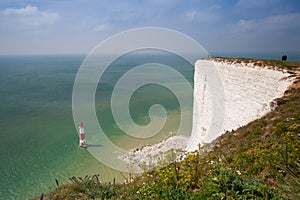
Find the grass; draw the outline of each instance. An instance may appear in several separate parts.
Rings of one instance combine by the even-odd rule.
[[[254,66],[270,68],[270,69],[283,70],[287,71],[293,74],[298,70],[299,71],[300,70],[300,66],[298,62],[292,62],[277,60],[265,60],[246,58],[233,58],[215,57],[211,57],[213,58],[209,58],[220,62],[233,63],[242,63],[247,65],[251,65],[250,64]]]
[[[286,91],[284,97],[274,100],[274,110],[260,119],[254,121],[245,126],[233,131],[225,133],[212,143],[205,146],[199,151],[185,153],[185,159],[180,162],[171,163],[166,167],[142,174],[137,177],[129,177],[126,183],[102,183],[99,179],[99,175],[87,176],[83,178],[77,177],[70,178],[71,183],[64,185],[45,195],[43,199],[300,199],[300,109],[299,64],[277,61],[268,61],[254,60],[262,66],[275,66],[282,70],[291,70],[297,77],[292,87]],[[212,59],[222,59],[227,62],[252,63],[252,59],[236,59],[214,58]]]

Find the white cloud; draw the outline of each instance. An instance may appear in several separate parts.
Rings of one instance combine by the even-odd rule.
[[[37,12],[38,12],[38,8],[30,5],[29,5],[24,8],[17,9],[13,8],[8,8],[3,11],[3,14],[6,15],[31,15]]]
[[[107,24],[101,24],[99,25],[98,25],[94,27],[94,31],[104,31],[108,29],[109,29],[109,25]]]
[[[148,0],[148,2],[152,4],[163,5],[174,4],[179,2],[181,0]]]
[[[193,10],[191,11],[186,12],[186,17],[188,21],[192,21],[196,18],[197,12]]]
[[[265,31],[281,31],[296,28],[300,28],[300,23],[299,25],[300,18],[300,14],[298,13],[290,13],[292,14],[278,15],[274,15],[259,19],[253,20],[255,19],[247,20],[240,20],[235,24],[234,29],[235,32],[239,32],[254,31],[258,32]]]
[[[40,11],[37,7],[29,5],[25,6],[27,7],[21,8],[7,8],[1,12],[3,13],[2,14],[6,16],[11,18],[12,20],[20,23],[26,25],[33,26],[37,26],[47,24],[53,24],[58,21],[60,17],[57,13],[48,11]]]
[[[203,11],[190,10],[185,13],[185,18],[186,16],[187,21],[194,22],[215,22],[219,20],[219,16],[216,13]],[[215,9],[214,7],[213,9]]]
[[[249,8],[247,9],[264,8],[269,8],[271,6],[277,5],[283,0],[273,0],[271,1],[267,0],[261,1],[263,0],[239,0],[235,5],[236,8],[242,9]]]
[[[234,30],[238,32],[248,31],[254,29],[257,25],[257,23],[253,20],[246,20],[240,19],[242,20],[239,20],[235,26]]]
[[[264,25],[265,28],[274,29],[280,29],[295,28],[299,28],[300,26],[299,22],[300,20],[300,14],[298,13],[294,13],[283,15],[278,15],[270,16],[266,18],[261,21],[262,25]]]
[[[216,4],[209,6],[207,10],[211,12],[215,12],[220,10],[221,8],[221,6]]]

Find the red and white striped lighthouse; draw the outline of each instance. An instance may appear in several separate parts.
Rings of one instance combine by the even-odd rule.
[[[87,143],[86,142],[84,130],[83,123],[81,120],[79,123],[78,129],[79,127],[79,136],[80,140],[79,142],[79,146],[82,147],[86,148],[87,147]]]

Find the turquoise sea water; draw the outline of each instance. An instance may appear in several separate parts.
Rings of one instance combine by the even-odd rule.
[[[58,179],[61,184],[67,181],[69,177],[99,174],[101,179],[105,181],[111,181],[114,177],[118,180],[122,180],[121,174],[105,166],[95,159],[84,149],[78,148],[78,136],[72,115],[72,90],[75,77],[84,56],[80,55],[54,56],[0,56],[0,125],[1,129],[0,136],[0,170],[0,199],[27,199],[39,195],[55,188],[55,179]],[[100,83],[102,90],[97,90],[96,97],[96,108],[100,123],[104,128],[110,139],[119,145],[128,148],[134,147],[137,141],[132,142],[116,127],[112,117],[109,105],[110,95],[116,81],[124,72],[134,66],[149,62],[159,62],[179,69],[193,85],[193,69],[182,60],[170,55],[152,55],[150,58],[144,55],[131,55],[118,60],[109,69]],[[170,122],[164,129],[160,138],[166,137],[168,132],[175,128],[180,115],[177,101],[173,94],[165,88],[154,85],[139,89],[134,95],[130,106],[132,117],[137,123],[146,125],[149,121],[147,115],[149,107],[154,103],[161,103],[167,110],[168,114],[173,113]]]
[[[50,56],[0,56],[0,125],[1,129],[0,136],[0,170],[0,199],[27,199],[39,195],[55,188],[55,179],[58,179],[61,184],[68,181],[68,177],[100,174],[101,180],[110,181],[114,178],[122,181],[122,174],[105,166],[95,159],[85,150],[78,147],[78,136],[72,115],[72,90],[76,74],[85,56],[81,55],[52,55]],[[112,88],[121,75],[135,66],[145,63],[162,63],[175,68],[185,75],[188,81],[193,85],[193,68],[180,58],[167,54],[160,54],[148,55],[139,54],[125,56],[114,62],[100,81],[96,95],[96,108],[99,122],[112,141],[119,146],[126,148],[132,148],[143,141],[135,140],[127,136],[116,126],[110,110],[110,99]],[[177,129],[179,121],[179,106],[174,94],[165,88],[154,84],[139,88],[133,96],[130,107],[132,117],[138,124],[145,125],[149,122],[148,111],[150,106],[156,103],[163,105],[169,114],[167,124],[160,135],[151,142],[155,142],[167,136],[169,132]],[[279,55],[265,54],[248,55],[244,54],[222,54],[222,56],[263,58],[276,59]],[[289,60],[300,61],[299,53],[288,57]],[[192,114],[190,108],[188,116]]]

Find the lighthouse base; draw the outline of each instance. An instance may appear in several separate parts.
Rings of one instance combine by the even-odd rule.
[[[89,146],[86,144],[80,144],[79,146],[82,148],[87,148]]]
[[[88,144],[84,141],[80,141],[79,146],[83,148],[87,148],[88,146]]]

